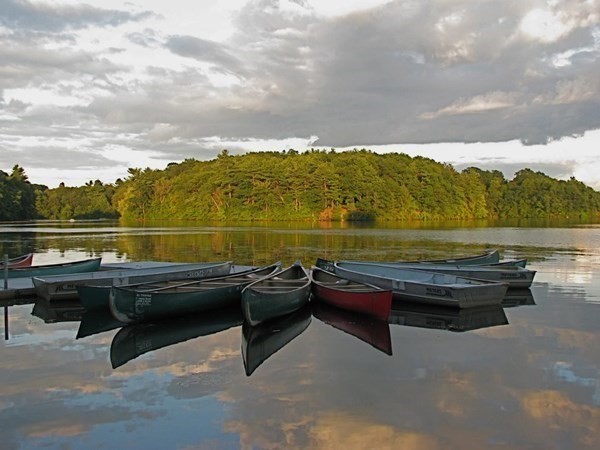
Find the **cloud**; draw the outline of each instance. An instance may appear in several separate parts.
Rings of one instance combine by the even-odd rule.
[[[469,99],[460,99],[456,102],[435,112],[421,114],[419,118],[430,120],[445,115],[480,113],[488,111],[516,106],[516,96],[510,93],[496,92],[491,92],[486,94],[473,97]]]
[[[11,29],[20,30],[54,32],[88,27],[93,25],[98,26],[116,26],[128,21],[150,17],[151,12],[146,12],[134,14],[125,11],[100,9],[86,4],[72,6],[24,0],[3,0],[3,8],[0,17],[0,24]]]
[[[0,146],[15,150],[0,156],[0,168],[23,162],[13,158],[32,149],[19,143],[52,137],[103,156],[114,144],[131,149],[133,167],[149,149],[161,154],[160,160],[216,156],[219,141],[244,148],[243,142],[265,141],[265,145],[320,136],[312,145],[330,147],[519,141],[527,145],[547,143],[600,128],[600,6],[598,0],[541,2],[399,1],[353,1],[338,9],[335,2],[259,0],[230,0],[219,5],[172,0],[170,9],[159,3],[144,3],[144,11],[118,2],[52,3],[9,0],[0,16],[0,87]],[[54,165],[54,159],[45,151],[38,152],[39,164]]]

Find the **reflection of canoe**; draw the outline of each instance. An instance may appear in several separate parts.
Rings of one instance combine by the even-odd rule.
[[[276,263],[269,266],[221,277],[183,283],[175,282],[145,283],[136,287],[114,286],[111,290],[109,298],[110,311],[117,320],[128,323],[141,320],[156,320],[166,317],[212,310],[240,304],[241,292],[244,287],[256,280],[280,270],[282,264]]]
[[[131,287],[136,287],[143,284],[167,281],[172,281],[178,283],[217,277],[229,274],[232,267],[231,261],[224,263],[204,263],[191,265],[180,265],[175,267],[146,269],[130,269],[135,271],[135,273],[126,272],[128,276],[106,281],[102,284],[95,280],[88,284],[77,284],[75,287],[79,298],[82,304],[87,309],[108,309],[108,301],[110,292],[113,285]],[[143,270],[143,273],[139,273],[138,270]]]
[[[114,270],[103,270],[91,273],[40,277],[32,278],[38,296],[51,300],[79,298],[77,287],[83,285],[105,286],[120,285],[127,285],[136,283],[175,280],[181,280],[214,277],[229,274],[232,262],[180,264],[170,266]],[[108,290],[102,300],[97,307],[96,303],[85,304],[86,308],[91,309],[98,307],[107,308]],[[87,299],[94,298],[87,295]]]
[[[334,274],[313,266],[310,273],[312,284],[312,292],[315,300],[321,300],[336,307],[361,313],[376,317],[387,321],[390,311],[392,300],[392,291],[383,289],[376,286],[358,282],[346,279]]]
[[[422,264],[379,262],[349,261],[339,261],[338,264],[351,264],[355,263],[363,265],[372,265],[378,267],[389,267],[420,270],[488,281],[495,282],[507,283],[510,288],[527,288],[531,286],[536,271],[517,266],[507,265],[485,266],[438,264]]]
[[[345,278],[378,286],[385,289],[392,289],[395,298],[423,303],[466,308],[500,304],[508,288],[508,284],[490,282],[451,275],[383,265],[369,264],[354,262],[336,262],[334,266],[336,274]]]
[[[54,264],[38,265],[34,265],[27,267],[8,268],[8,278],[26,278],[51,275],[80,273],[97,271],[100,267],[101,262],[101,258],[94,258],[90,259]]]
[[[8,265],[7,263],[8,268],[17,268],[30,267],[32,264],[34,253],[30,253],[23,255],[8,259]],[[4,260],[0,260],[0,269],[4,269],[5,265]]]
[[[310,307],[307,305],[293,313],[258,325],[254,327],[248,324],[245,320],[242,327],[242,346],[241,344],[242,356],[246,375],[250,376],[263,362],[306,330],[311,321],[311,314]]]
[[[301,308],[308,303],[311,290],[311,283],[310,278],[306,270],[299,261],[279,272],[269,275],[246,286],[242,292],[242,311],[246,320],[250,325],[255,326],[264,321],[289,314]]]
[[[199,337],[213,334],[242,324],[243,318],[239,307],[231,307],[196,315],[191,315],[183,317],[172,318],[158,322],[146,322],[127,326],[123,328],[114,336],[110,350],[111,367],[116,368],[145,353]]]
[[[536,305],[533,295],[530,289],[509,289],[506,294],[502,301],[502,307],[511,307],[529,305]]]
[[[466,309],[459,309],[426,305],[422,305],[405,303],[400,305],[394,305],[392,309],[389,321],[392,324],[424,328],[427,328],[460,332],[508,324],[508,320],[502,307],[498,305],[492,306]]]
[[[49,302],[44,299],[38,299],[35,303],[32,312],[33,315],[41,319],[46,323],[51,323],[73,321],[80,321],[85,310],[78,301],[69,301]]]
[[[392,347],[390,331],[388,322],[376,318],[336,308],[320,302],[312,304],[312,312],[315,317],[323,322],[360,339],[386,354],[392,355]]]
[[[94,310],[85,310],[81,318],[81,322],[75,339],[77,339],[112,330],[124,326],[125,324],[116,320],[110,313],[107,307],[106,309]]]

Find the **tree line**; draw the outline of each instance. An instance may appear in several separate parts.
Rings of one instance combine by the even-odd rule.
[[[600,193],[573,178],[565,181],[554,179],[540,172],[524,169],[516,173],[512,180],[507,180],[499,170],[486,171],[471,167],[459,172],[448,164],[442,164],[428,158],[414,157],[399,153],[377,154],[365,149],[343,152],[312,150],[301,153],[292,149],[282,152],[263,152],[232,156],[225,149],[214,160],[202,161],[188,159],[180,163],[172,163],[164,170],[130,168],[126,180],[119,179],[113,184],[104,184],[98,180],[79,187],[60,186],[54,189],[29,184],[23,170],[16,165],[18,174],[0,174],[0,197],[3,207],[0,211],[0,221],[37,218],[56,219],[118,218],[140,220],[163,220],[182,219],[212,221],[289,221],[294,220],[349,221],[367,220],[378,221],[431,220],[498,218],[591,218],[600,216]],[[4,206],[4,198],[22,206],[20,210]],[[24,197],[33,200],[33,208],[23,208]]]

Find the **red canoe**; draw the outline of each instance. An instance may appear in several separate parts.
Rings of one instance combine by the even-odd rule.
[[[32,264],[34,253],[30,253],[24,255],[8,259],[8,267],[11,268],[30,267]],[[4,260],[0,260],[0,269],[4,267]]]
[[[334,274],[313,266],[310,273],[312,284],[312,293],[317,299],[339,308],[366,314],[387,321],[389,317],[392,303],[392,291],[383,289],[372,285],[354,281],[351,281]]]

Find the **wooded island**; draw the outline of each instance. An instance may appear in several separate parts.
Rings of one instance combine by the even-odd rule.
[[[303,153],[291,149],[283,152],[263,152],[232,156],[225,149],[214,160],[202,161],[188,159],[180,163],[172,163],[164,170],[130,168],[128,177],[113,184],[91,181],[80,187],[60,187],[52,189],[30,183],[23,168],[16,165],[10,175],[0,170],[0,220],[124,218],[144,220],[177,219],[221,221],[289,221],[293,220],[348,221],[368,220],[373,221],[433,220],[496,218],[591,218],[600,216],[600,193],[573,178],[566,181],[554,179],[540,172],[524,169],[518,172],[512,180],[507,180],[499,170],[485,171],[471,167],[459,172],[448,164],[442,164],[428,158],[414,157],[399,153],[378,154],[364,149],[344,152],[310,150]]]

